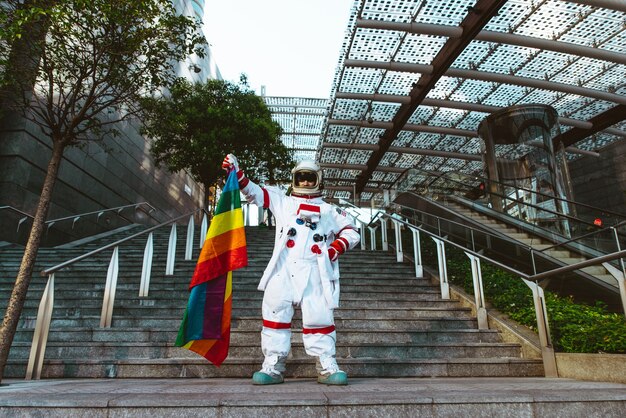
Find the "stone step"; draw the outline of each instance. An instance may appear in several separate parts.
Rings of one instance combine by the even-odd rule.
[[[382,358],[386,359],[417,358],[454,358],[515,357],[520,355],[520,346],[516,344],[494,343],[445,343],[429,344],[407,343],[398,344],[384,343],[367,343],[351,344],[338,341],[336,347],[338,359],[355,358]],[[71,342],[51,343],[46,346],[46,359],[50,360],[67,358],[118,359],[122,356],[126,358],[148,359],[183,358],[197,358],[197,354],[189,350],[175,346],[171,343],[163,343],[105,342],[88,344]],[[248,358],[262,358],[259,334],[257,340],[246,344],[232,342],[229,351],[229,359]],[[30,343],[20,343],[14,345],[11,350],[11,359],[28,359],[30,354]],[[307,357],[303,344],[293,341],[290,358],[303,358]]]
[[[45,379],[58,378],[92,378],[99,377],[122,378],[180,378],[249,377],[260,368],[261,358],[237,359],[227,359],[218,369],[202,358],[190,359],[121,359],[108,361],[98,359],[68,360],[44,360],[41,378]],[[364,377],[478,377],[543,376],[543,363],[536,359],[504,358],[472,358],[408,359],[374,359],[370,358],[350,359],[343,359],[339,366],[352,378]],[[286,378],[301,377],[313,378],[317,375],[314,358],[294,358],[287,361]],[[24,376],[26,365],[24,361],[9,360],[4,373],[7,378]]]
[[[58,263],[62,261],[71,259],[100,248],[102,246],[90,246],[70,249],[49,249],[41,248],[38,253],[37,264],[52,263]],[[363,250],[357,246],[341,256],[340,260],[349,260],[361,258],[366,259],[395,259],[395,254],[391,251],[373,250]],[[248,240],[247,244],[248,248],[248,260],[261,258],[265,256],[269,259],[272,253],[272,246],[267,246],[267,241],[261,242],[256,242]],[[123,258],[130,254],[130,258],[143,258],[144,246],[145,242],[138,241],[129,243],[120,247],[120,252],[119,256]],[[23,248],[8,248],[6,249],[0,249],[0,253],[4,262],[9,261],[15,262],[20,260],[24,250]],[[82,260],[78,262],[79,264],[88,263],[92,260],[109,260],[113,251],[109,249],[94,255],[88,260]],[[168,254],[166,241],[161,243],[155,241],[153,255],[164,255]],[[184,257],[186,250],[184,241],[178,241],[176,251],[177,259],[182,259],[178,256]],[[201,251],[194,242],[194,247],[192,251],[192,258],[197,256]]]
[[[559,258],[559,261],[563,262],[563,263],[571,265],[571,264],[575,264],[587,260],[583,257],[577,257],[574,256],[570,257],[563,257]]]
[[[361,329],[337,328],[338,340],[344,343],[431,343],[500,342],[499,332],[493,330],[479,330],[471,328],[457,329],[381,329],[375,332],[370,329]],[[51,329],[49,335],[49,343],[80,342],[88,343],[95,342],[115,342],[124,341],[157,343],[175,341],[179,329],[119,328],[77,328]],[[231,343],[255,343],[260,344],[261,323],[259,319],[257,327],[246,329],[237,328],[231,330]],[[33,329],[19,329],[14,340],[18,342],[32,343]],[[292,340],[302,341],[301,330],[294,325],[292,333]]]
[[[594,274],[595,277],[600,280],[612,286],[617,287],[619,286],[615,277],[610,274]]]
[[[182,311],[186,305],[186,300],[182,298],[163,301],[154,299],[124,299],[116,297],[114,309],[114,315],[130,314],[134,316],[159,316],[175,314]],[[394,299],[392,303],[384,300],[375,300],[360,298],[357,293],[353,299],[347,296],[340,301],[340,308],[359,309],[366,303],[369,308],[382,309],[386,308],[399,309],[415,309],[428,308],[451,309],[458,308],[458,301],[436,299],[433,295],[430,299],[416,300],[400,300]],[[86,315],[99,315],[102,305],[102,299],[63,299],[55,298],[53,312],[56,317]],[[247,307],[251,310],[255,307],[261,308],[263,293],[259,292],[256,298],[233,296],[233,309]],[[31,315],[37,312],[39,301],[30,299],[25,302],[24,313]],[[1,303],[0,308],[4,308]]]
[[[392,378],[349,378],[350,384],[341,388],[317,384],[315,378],[287,379],[284,384],[270,387],[252,386],[250,376],[242,378],[188,379],[98,379],[36,380],[26,382],[22,379],[6,379],[0,406],[9,416],[48,417],[116,416],[121,417],[174,416],[184,407],[184,415],[198,417],[262,417],[279,415],[290,417],[439,417],[503,416],[518,417],[588,417],[621,418],[626,407],[626,384],[582,381],[567,379],[535,377]]]
[[[164,276],[167,234],[163,232],[155,250],[149,298],[138,298],[138,291],[145,237],[121,248],[121,254],[112,328],[99,329],[101,302],[111,252],[75,264],[55,275],[55,304],[42,377],[139,377],[146,378],[171,377],[248,377],[260,367],[262,357],[260,346],[262,319],[260,314],[262,294],[256,288],[270,258],[274,232],[252,228],[248,238],[249,266],[233,273],[233,312],[231,335],[231,357],[218,369],[195,354],[173,346],[189,294],[188,284],[195,268],[198,251],[196,246],[192,260],[183,260],[184,234],[179,232],[174,276]],[[415,278],[413,264],[397,263],[393,252],[354,249],[341,257],[341,306],[335,313],[338,336],[337,353],[341,366],[352,376],[400,377],[405,376],[509,376],[542,375],[543,366],[540,361],[520,359],[520,346],[513,344],[503,344],[498,331],[478,329],[469,309],[460,307],[458,301],[442,300],[439,286],[423,278]],[[23,376],[33,334],[34,321],[46,278],[34,276],[26,306],[10,357],[7,376]],[[293,347],[287,373],[288,377],[315,376],[314,359],[306,355],[302,346],[301,313],[297,308],[292,324]],[[70,251],[59,249],[45,253],[38,260],[38,266],[50,266],[87,252],[87,245]],[[20,256],[8,263],[3,256],[0,267],[0,292],[10,289]]]
[[[544,251],[544,253],[554,258],[566,258],[570,256],[571,254],[569,251],[565,250],[560,250],[551,249]]]
[[[524,239],[518,240],[521,242],[533,248],[534,249],[539,251],[543,250],[552,246],[552,244],[546,243],[545,243],[540,239],[535,238],[533,239]]]
[[[409,286],[426,287],[437,286],[428,279],[411,277],[404,277],[398,278],[397,276],[376,278],[354,277],[344,274],[340,279],[340,284],[342,288],[349,285],[360,286]],[[82,289],[89,290],[101,290],[105,288],[106,277],[99,278],[93,276],[79,280],[71,280],[65,277],[55,277],[55,293],[62,291]],[[191,277],[183,281],[178,277],[167,276],[157,278],[153,277],[150,281],[150,289],[167,290],[175,289],[182,290],[187,290]],[[255,275],[243,275],[238,272],[233,277],[233,283],[237,290],[246,286],[257,286],[260,280],[261,274]],[[135,280],[128,278],[118,277],[117,290],[132,289],[138,289],[140,282],[139,278]],[[43,291],[47,283],[47,279],[36,278],[29,286],[30,291]],[[0,291],[12,289],[13,285],[8,283],[0,283]]]
[[[339,258],[339,262],[340,266],[351,266],[368,265],[373,266],[382,262],[388,264],[388,267],[406,267],[410,264],[397,262],[395,253],[391,253],[386,257],[377,257],[370,254],[361,254],[348,256],[349,252]],[[109,254],[104,256],[96,255],[88,259],[79,261],[62,269],[64,271],[70,271],[75,270],[79,267],[92,267],[97,268],[108,265],[111,259],[111,255]],[[62,254],[60,255],[52,255],[48,257],[38,257],[36,262],[34,271],[51,267],[76,257],[83,254],[69,255]],[[143,263],[143,250],[140,252],[132,253],[128,252],[119,254],[119,264],[125,266],[137,266],[141,267]],[[21,254],[10,255],[0,252],[0,267],[18,269],[21,261]],[[250,266],[259,266],[265,264],[269,261],[271,254],[270,252],[263,254],[248,255],[248,262]],[[181,266],[190,265],[195,265],[198,258],[198,254],[193,254],[191,260],[184,260],[184,252],[180,254],[176,253],[175,265]],[[167,253],[155,251],[152,262],[153,265],[165,265]],[[379,263],[373,261],[379,259]]]
[[[603,276],[608,274],[607,270],[601,265],[597,265],[595,266],[591,266],[583,268],[580,270],[595,276]]]
[[[335,310],[335,318],[352,319],[368,319],[372,318],[385,319],[437,318],[448,316],[452,318],[467,318],[471,312],[470,308],[454,307],[420,307],[402,308],[386,306],[376,307],[369,306],[365,308],[359,306],[351,309],[344,306]],[[153,320],[180,319],[185,307],[184,305],[167,309],[156,307],[119,307],[113,311],[113,322],[122,319],[144,320],[148,321]],[[232,315],[233,319],[249,316],[261,315],[261,305],[253,306],[242,304],[233,304]],[[84,307],[67,310],[77,317],[91,321],[100,317],[101,307],[95,306],[90,310]],[[74,321],[74,319],[65,315],[60,315],[58,310],[54,310],[52,316],[53,321]],[[22,319],[26,322],[36,317],[36,310],[32,316],[22,314]],[[300,318],[301,311],[296,309],[294,318]],[[71,326],[58,322],[56,326]]]
[[[437,294],[422,294],[412,300],[401,295],[389,294],[380,299],[364,298],[359,295],[352,296],[348,295],[340,301],[340,308],[359,309],[365,304],[372,309],[383,309],[387,308],[400,309],[421,309],[426,308],[453,309],[458,307],[458,301],[436,299]],[[179,315],[186,306],[187,298],[170,299],[165,302],[155,299],[124,299],[117,297],[115,302],[114,315],[119,316],[127,314],[134,316],[142,315],[147,317],[169,315]],[[58,318],[69,317],[76,317],[86,315],[99,315],[101,311],[102,299],[57,299],[54,303],[53,315]],[[262,303],[262,292],[257,292],[246,297],[242,296],[235,296],[233,300],[233,309],[247,306],[251,309],[260,308]],[[26,303],[21,318],[35,320],[38,311],[39,300],[29,299]],[[0,308],[4,308],[3,304],[0,304]]]
[[[475,318],[471,317],[469,311],[460,310],[452,312],[434,310],[390,311],[368,311],[363,309],[343,312],[339,310],[335,312],[335,323],[338,328],[366,328],[375,329],[379,327],[394,329],[419,328],[424,329],[469,328],[475,324]],[[114,316],[112,320],[112,327],[136,327],[178,329],[182,319],[169,317],[152,317],[146,318],[118,317]],[[100,316],[84,316],[76,318],[61,318],[52,316],[50,329],[65,327],[98,327],[100,323]],[[231,321],[233,328],[248,329],[256,329],[261,325],[260,309],[259,316],[247,316],[233,317]],[[35,324],[35,316],[20,319],[20,328],[33,328]],[[301,328],[301,319],[294,316],[292,323],[294,327]]]
[[[395,260],[395,252],[389,251],[385,252],[381,251],[361,250],[356,248],[350,250],[339,258],[340,264],[347,263],[355,263],[362,261],[367,264],[375,264],[375,260],[382,260],[391,261],[395,264],[402,265]],[[38,254],[36,265],[41,266],[50,264],[54,265],[80,256],[90,251],[88,248],[83,251],[51,253],[42,252]],[[124,260],[130,263],[143,263],[144,248],[130,247],[119,249],[118,256],[120,261]],[[111,260],[112,250],[107,250],[76,262],[65,268],[71,268],[76,265],[87,266]],[[269,260],[272,254],[271,248],[264,250],[248,244],[248,262],[259,262],[264,259]],[[0,250],[1,260],[2,265],[17,265],[21,262],[22,252],[10,252]],[[166,248],[155,246],[153,253],[153,263],[164,263],[168,253]],[[184,263],[195,262],[200,252],[196,249],[192,253],[191,260],[184,260],[185,252],[184,247],[176,251],[175,261]]]
[[[343,271],[340,280],[345,283],[351,280],[365,282],[389,280],[402,280],[406,282],[415,283],[411,280],[422,279],[416,278],[413,268],[409,271],[403,272],[396,271],[350,270]],[[68,274],[61,272],[55,274],[55,285],[63,286],[79,284],[83,287],[90,285],[104,286],[108,271],[104,270],[88,272],[83,271],[76,274]],[[178,283],[182,285],[187,285],[193,275],[193,269],[186,272],[175,271],[173,276],[165,276],[164,271],[161,273],[153,271],[150,283],[158,284],[163,283]],[[264,271],[260,269],[256,271],[237,271],[233,276],[234,282],[241,282],[258,283]],[[118,275],[118,285],[131,284],[139,285],[141,277],[141,270],[133,271],[125,271],[121,268]],[[33,287],[39,286],[44,287],[48,278],[34,277],[31,282]],[[5,276],[0,285],[4,288],[12,288],[14,277]]]
[[[389,289],[384,287],[374,288],[363,287],[347,288],[341,286],[341,297],[351,298],[358,297],[367,300],[375,299],[386,300],[420,300],[432,298],[435,295],[439,295],[440,291],[438,287],[409,288],[403,292],[398,292],[397,289]],[[182,301],[181,306],[185,305],[189,296],[189,290],[171,289],[173,290],[150,290],[148,298],[141,298],[145,301],[152,300],[159,300],[163,298]],[[55,299],[81,300],[92,299],[97,301],[101,301],[103,297],[103,290],[81,290],[71,291],[67,290],[61,295],[57,295]],[[259,291],[254,287],[251,286],[247,289],[234,290],[237,297],[250,298],[262,297],[263,292]],[[124,299],[139,300],[138,294],[138,290],[120,290],[116,292],[116,299],[122,300]],[[38,304],[42,292],[28,294],[29,296],[36,295],[35,299]]]

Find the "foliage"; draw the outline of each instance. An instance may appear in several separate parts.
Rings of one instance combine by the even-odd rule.
[[[5,66],[6,83],[14,87],[14,91],[27,93],[13,96],[11,106],[19,110],[48,136],[67,145],[74,145],[81,140],[100,139],[104,132],[116,133],[115,123],[137,116],[141,109],[138,105],[140,97],[167,87],[174,80],[174,65],[194,53],[203,56],[205,40],[200,34],[198,22],[178,14],[169,0],[151,0],[136,2],[105,0],[73,0],[69,1],[29,1],[26,6],[4,11],[8,16],[2,34],[6,45],[27,47],[29,61],[15,60],[9,56]],[[32,27],[45,28],[40,36],[31,36]]]
[[[552,334],[556,349],[568,352],[579,352],[584,353],[589,352],[626,353],[626,325],[623,314],[613,313],[608,313],[602,303],[595,306],[576,304],[569,298],[565,298],[549,293],[545,296]]]
[[[236,155],[242,168],[246,170],[247,176],[254,180],[265,178],[271,181],[284,180],[284,175],[292,165],[292,158],[280,139],[282,132],[280,125],[272,120],[270,112],[261,98],[248,88],[244,77],[238,85],[224,80],[209,80],[204,83],[193,83],[180,79],[173,85],[168,94],[157,98],[148,98],[143,102],[148,114],[142,131],[155,141],[151,149],[158,163],[164,163],[172,171],[189,170],[196,180],[204,184],[206,190],[224,175],[221,165],[224,156],[229,153]]]
[[[546,290],[546,304],[551,334],[555,350],[564,352],[594,353],[598,352],[611,353],[626,353],[626,323],[623,315],[609,312],[600,302],[594,306],[577,303],[570,297],[562,297]],[[496,309],[507,314],[511,319],[536,330],[536,318],[531,290],[518,278],[489,264],[481,263],[481,271],[486,300]],[[461,251],[446,245],[447,267],[449,281],[461,287],[469,294],[473,294],[473,286],[469,258]],[[430,240],[423,240],[422,249],[423,257],[431,265],[436,265],[436,251]]]
[[[143,0],[139,2],[118,0],[9,0],[0,2],[0,114],[4,122],[20,115],[51,139],[52,149],[29,237],[0,330],[0,380],[3,373],[27,293],[62,157],[66,147],[80,144],[85,140],[100,140],[107,133],[116,134],[115,124],[135,117],[141,114],[140,98],[166,88],[173,82],[175,65],[193,53],[203,55],[205,40],[200,34],[199,23],[190,18],[178,15],[170,0]]]

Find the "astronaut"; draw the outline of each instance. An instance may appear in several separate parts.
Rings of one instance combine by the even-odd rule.
[[[330,385],[347,385],[347,374],[338,367],[335,356],[336,334],[333,313],[339,302],[339,273],[337,260],[340,255],[360,242],[360,236],[344,211],[323,201],[321,197],[322,173],[318,164],[308,160],[300,162],[292,171],[292,191],[290,197],[278,188],[269,186],[262,188],[248,179],[238,166],[237,159],[230,153],[224,158],[223,168],[228,170],[236,169],[241,191],[249,202],[272,210],[276,221],[276,237],[272,256],[257,289],[264,291],[262,310],[263,323],[261,343],[265,358],[261,370],[253,374],[253,384],[262,385],[282,383],[285,364],[291,345],[291,323],[295,307],[299,306],[302,314],[302,335],[306,353],[317,358],[318,383]]]

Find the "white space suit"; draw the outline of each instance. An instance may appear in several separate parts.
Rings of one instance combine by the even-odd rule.
[[[291,323],[295,306],[300,306],[302,314],[303,341],[307,354],[318,357],[319,383],[340,384],[319,380],[338,372],[343,374],[345,380],[345,373],[339,370],[335,358],[335,345],[336,335],[333,313],[339,302],[339,274],[337,257],[360,241],[360,237],[345,212],[323,201],[320,196],[321,170],[313,161],[304,161],[293,170],[295,180],[299,172],[316,172],[316,184],[307,188],[295,186],[290,197],[278,188],[270,187],[261,188],[240,174],[240,187],[248,202],[270,209],[276,218],[276,237],[273,254],[258,287],[264,294],[262,313],[263,317],[262,348],[265,359],[260,372],[271,376],[280,376],[280,384],[291,343]]]

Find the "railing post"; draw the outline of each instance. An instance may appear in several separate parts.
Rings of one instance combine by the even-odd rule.
[[[100,325],[101,328],[111,328],[113,309],[115,298],[116,288],[118,275],[119,255],[118,247],[116,246],[113,251],[108,270],[107,275],[103,301],[101,314]]]
[[[551,340],[548,319],[544,293],[542,288],[535,283],[522,278],[528,287],[532,290],[537,320],[538,332],[540,340],[543,361],[544,367],[545,377],[558,377],[558,374],[555,355]]]
[[[22,224],[29,218],[26,217],[24,217],[20,219],[17,225],[17,228],[16,233],[20,231],[19,230]]]
[[[371,250],[375,251],[377,249],[376,240],[376,228],[378,227],[374,227],[368,226],[368,228],[370,232]]]
[[[258,222],[257,220],[257,225],[260,225],[264,220],[264,210],[263,206],[257,206],[257,216]]]
[[[366,236],[365,238],[366,225],[364,222],[360,221],[359,221],[361,225],[360,228],[360,242],[361,250],[366,250]]]
[[[195,224],[193,215],[191,215],[189,219],[189,221],[187,231],[186,241],[185,256],[185,260],[191,260],[192,258],[193,246],[193,236],[195,228]]]
[[[200,232],[199,241],[199,248],[203,248],[204,242],[205,241],[208,228],[208,225],[206,213],[203,213],[203,215]]]
[[[431,237],[436,244],[437,248],[440,285],[442,299],[449,300],[450,298],[449,285],[447,276],[446,257],[444,243],[443,241],[434,237]]]
[[[401,236],[401,223],[393,218],[395,238],[396,248],[396,256],[397,262],[403,262],[404,259],[403,252]]]
[[[618,283],[624,313],[626,316],[626,267],[623,258],[619,258],[620,268],[621,266],[621,271],[615,268],[609,263],[602,263],[605,267],[616,279]],[[621,247],[619,239],[617,228],[611,227],[613,231],[616,243],[617,252],[621,251]]]
[[[382,250],[384,251],[388,251],[389,247],[388,248],[387,220],[381,217],[380,220],[381,228],[381,232]]]
[[[41,299],[38,310],[29,359],[25,376],[25,380],[40,380],[50,326],[54,300],[54,272],[48,276],[48,281]]]
[[[139,297],[147,297],[149,292],[149,287],[151,275],[151,271],[153,255],[153,234],[154,233],[150,232],[145,246],[141,278],[139,294]]]
[[[489,329],[487,313],[485,302],[480,262],[480,258],[466,252],[466,254],[470,260],[471,264],[476,311],[477,320],[479,329]]]
[[[172,226],[169,238],[167,257],[165,275],[173,275],[174,269],[176,250],[177,232],[176,227],[176,223],[173,223]]]
[[[624,273],[619,269],[616,268],[608,262],[602,263],[602,264],[616,280],[617,280],[624,314],[626,317],[626,277]]]
[[[617,229],[614,227],[610,227],[613,231],[616,242],[616,247],[618,252],[621,251],[620,241],[619,240],[619,235]],[[619,260],[623,276],[626,276],[626,266],[623,258],[620,257]]]
[[[413,239],[414,255],[415,273],[416,277],[423,277],[423,267],[421,253],[421,246],[420,231],[416,228],[409,226],[412,233]]]

